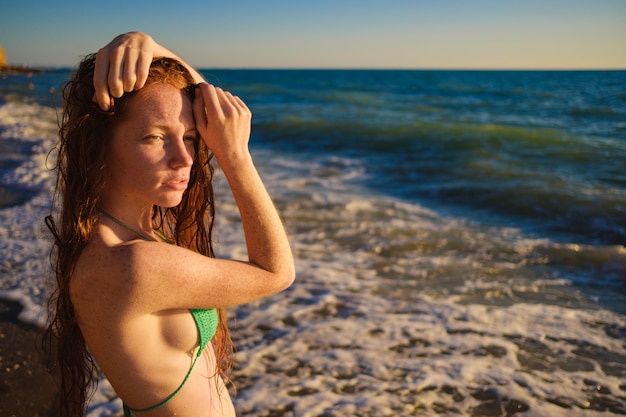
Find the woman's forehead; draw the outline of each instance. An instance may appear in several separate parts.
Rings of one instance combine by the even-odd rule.
[[[167,118],[172,117],[193,119],[192,107],[191,102],[187,95],[181,90],[169,84],[154,83],[147,86],[136,95],[129,104],[131,105],[129,117],[144,117]]]

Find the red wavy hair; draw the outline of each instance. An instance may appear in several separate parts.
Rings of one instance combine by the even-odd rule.
[[[89,398],[95,387],[97,366],[87,347],[77,322],[69,291],[73,271],[77,261],[88,242],[98,217],[96,208],[107,177],[106,154],[112,126],[125,115],[128,100],[142,91],[126,93],[115,101],[112,110],[104,112],[93,100],[94,92],[93,81],[95,54],[91,54],[82,61],[73,77],[63,88],[63,111],[59,134],[59,141],[55,149],[57,179],[51,214],[44,219],[54,238],[51,260],[55,281],[49,307],[50,315],[42,342],[43,350],[51,356],[54,374],[58,375],[60,395],[58,409],[58,416],[83,416]],[[213,156],[202,140],[198,140],[188,188],[178,206],[171,208],[154,207],[153,226],[178,245],[210,257],[214,257],[211,238],[214,223],[213,168],[210,163]],[[193,78],[183,64],[170,58],[157,58],[152,63],[146,85],[157,83],[168,84],[180,89],[193,101],[195,86]],[[218,374],[230,381],[229,375],[233,360],[233,347],[224,310],[219,310],[220,324],[213,340],[218,364]]]

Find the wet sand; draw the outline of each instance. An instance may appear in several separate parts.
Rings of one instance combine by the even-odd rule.
[[[35,417],[54,416],[56,389],[52,380],[46,369],[45,359],[42,353],[37,348],[37,336],[40,331],[37,327],[20,322],[17,317],[22,308],[21,304],[0,299],[0,415],[7,417]]]

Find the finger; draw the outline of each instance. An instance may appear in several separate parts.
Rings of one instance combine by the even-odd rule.
[[[124,92],[123,77],[124,55],[124,51],[120,51],[116,49],[110,55],[107,81],[110,94],[113,98],[118,98],[122,96]]]
[[[219,118],[223,118],[224,114],[220,98],[223,94],[222,90],[210,84],[202,83],[199,86],[205,109],[206,109],[207,116],[210,120],[213,117]]]
[[[148,54],[140,50],[139,56],[137,60],[136,71],[136,77],[135,90],[141,89],[145,84],[147,80],[149,73],[150,66],[153,58],[152,53]]]
[[[198,86],[195,91],[195,96],[193,104],[193,111],[197,129],[200,131],[202,127],[206,126],[207,122],[207,118],[204,100],[202,93]]]
[[[250,110],[240,97],[233,95],[232,97],[233,103],[239,110],[239,114],[249,113],[251,114]]]
[[[239,100],[231,93],[227,91],[224,91],[220,88],[216,89],[216,90],[220,99],[220,103],[223,111],[225,115],[230,116],[240,116],[249,111],[245,105],[241,106],[240,102],[243,103],[239,98]]]
[[[137,64],[139,53],[135,48],[130,47],[125,50],[122,69],[123,73],[122,79],[123,89],[124,92],[130,92],[136,89],[137,74]]]
[[[238,104],[231,93],[227,91],[223,91],[225,99],[223,103],[223,108],[225,109],[225,113],[229,114],[230,115],[239,115],[241,110],[238,105]]]
[[[109,69],[107,52],[103,49],[101,49],[96,56],[94,67],[94,76],[93,83],[95,91],[94,96],[94,101],[100,106],[102,110],[107,111],[109,110],[111,103],[111,97],[109,96],[108,83],[108,67]]]
[[[222,111],[228,117],[238,110],[232,105],[232,94],[218,87],[216,91]]]

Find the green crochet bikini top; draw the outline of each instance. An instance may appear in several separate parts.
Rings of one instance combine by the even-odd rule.
[[[163,406],[176,396],[186,383],[194,367],[197,360],[201,355],[205,347],[212,339],[216,332],[219,320],[218,317],[218,313],[216,309],[191,309],[190,311],[194,319],[199,335],[200,342],[198,351],[185,378],[177,389],[165,399],[159,403],[153,406],[141,409],[134,409],[129,407],[124,403],[123,405],[124,417],[132,417],[131,412],[147,412]]]

